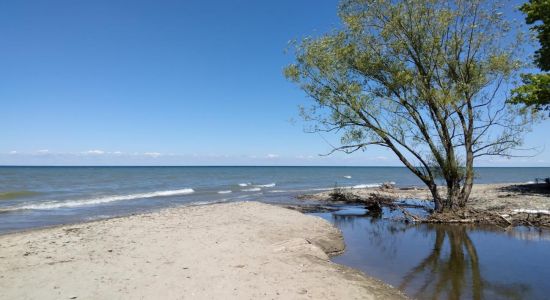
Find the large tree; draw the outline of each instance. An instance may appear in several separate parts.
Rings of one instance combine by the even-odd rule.
[[[536,34],[540,47],[535,53],[535,65],[544,72],[536,74],[522,74],[523,85],[515,89],[511,102],[517,104],[524,104],[528,107],[537,110],[550,110],[550,72],[550,43],[550,0],[531,0],[521,6],[520,10],[526,14],[526,20],[527,24],[532,25],[532,29]]]
[[[343,0],[338,13],[344,25],[323,36],[305,39],[295,45],[296,62],[285,69],[285,75],[300,86],[313,100],[313,105],[302,110],[306,120],[313,122],[315,131],[337,131],[341,133],[341,145],[333,149],[350,153],[375,144],[392,150],[403,164],[426,184],[432,194],[436,211],[456,210],[464,207],[470,195],[474,178],[474,160],[482,156],[509,155],[511,150],[520,145],[522,133],[529,119],[506,104],[509,81],[515,78],[522,65],[515,52],[518,45],[509,25],[492,1],[474,0],[407,0],[397,1],[377,0]],[[443,195],[438,187],[441,181],[447,189]]]

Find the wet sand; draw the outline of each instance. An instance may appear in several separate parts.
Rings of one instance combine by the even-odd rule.
[[[345,246],[340,232],[327,221],[279,207],[255,202],[234,203],[167,209],[158,212],[17,233],[0,236],[0,299],[93,299],[102,298],[193,299],[403,299],[403,295],[395,289],[356,270],[330,262],[329,256],[342,252]]]

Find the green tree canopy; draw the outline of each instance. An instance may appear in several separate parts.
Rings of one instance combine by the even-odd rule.
[[[342,28],[317,38],[307,38],[296,44],[296,62],[285,69],[285,75],[300,86],[314,101],[311,107],[302,109],[305,119],[313,122],[315,131],[337,131],[342,133],[341,144],[335,151],[353,152],[375,144],[392,150],[404,164],[427,185],[433,195],[436,211],[452,210],[464,207],[471,191],[474,176],[473,171],[474,159],[482,156],[509,155],[509,151],[520,144],[522,133],[529,120],[506,102],[506,87],[523,65],[516,54],[517,42],[502,43],[510,40],[510,27],[494,1],[474,0],[343,0],[338,12],[343,23]],[[446,187],[446,197],[441,197],[437,187],[437,176],[442,177]]]
[[[536,32],[537,38],[540,44],[540,49],[536,50],[535,55],[535,61],[537,66],[544,71],[550,71],[550,0],[531,0],[519,9],[526,14],[526,23],[532,25],[532,30]]]
[[[544,73],[534,74],[526,74],[522,75],[523,85],[514,90],[514,96],[510,102],[517,104],[524,104],[528,107],[536,109],[534,110],[550,109],[550,73],[546,73],[550,70],[550,0],[531,0],[520,7],[520,10],[526,14],[526,20],[527,24],[534,25],[530,28],[535,32],[541,47],[535,53],[535,63],[537,67],[541,69]]]

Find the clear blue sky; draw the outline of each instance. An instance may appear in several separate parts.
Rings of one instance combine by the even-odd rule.
[[[0,100],[2,112],[0,120],[0,164],[178,164],[357,165],[400,165],[391,153],[377,148],[350,156],[318,157],[319,153],[326,153],[330,148],[319,135],[304,133],[297,106],[308,102],[304,94],[282,76],[282,68],[293,60],[293,56],[284,52],[289,40],[327,31],[339,24],[336,14],[337,1],[294,0],[280,1],[73,1],[23,1],[0,2]],[[527,135],[527,145],[546,149],[535,158],[480,162],[486,165],[550,165],[549,120]]]

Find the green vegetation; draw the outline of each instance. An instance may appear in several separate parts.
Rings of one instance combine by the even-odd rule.
[[[439,0],[411,0],[395,1],[373,0],[343,0],[339,8],[339,15],[343,23],[343,27],[320,37],[307,38],[295,45],[296,62],[285,69],[285,76],[300,86],[313,101],[313,105],[302,109],[303,118],[313,123],[312,131],[342,133],[341,144],[333,150],[349,153],[374,145],[387,148],[394,152],[401,162],[427,185],[433,197],[436,211],[460,210],[465,206],[471,192],[474,176],[474,159],[484,156],[509,156],[511,150],[521,144],[521,135],[533,118],[529,113],[507,104],[504,87],[517,77],[523,65],[515,50],[521,41],[518,35],[510,39],[513,34],[495,1]],[[438,187],[439,176],[447,189],[443,197]]]
[[[523,85],[514,90],[514,95],[510,102],[517,104],[524,104],[528,107],[537,110],[550,110],[550,73],[546,73],[550,70],[550,0],[531,0],[519,9],[526,14],[526,20],[527,24],[533,25],[531,29],[535,32],[541,47],[535,53],[535,63],[537,67],[541,69],[544,73],[534,74],[526,74],[522,75]]]

